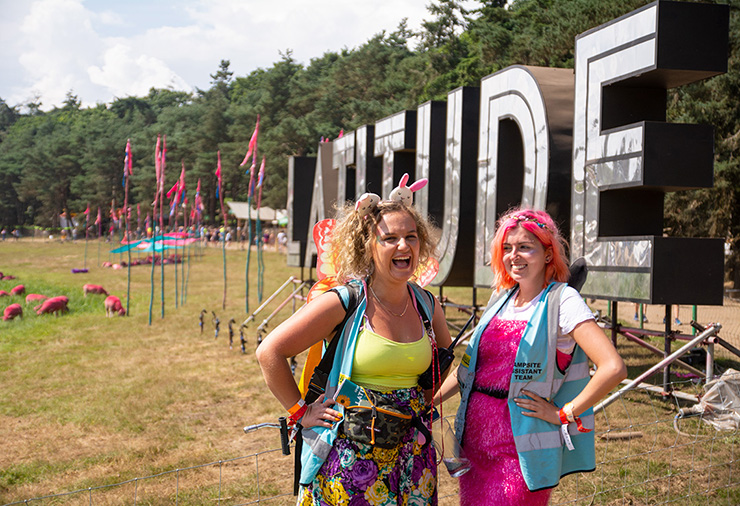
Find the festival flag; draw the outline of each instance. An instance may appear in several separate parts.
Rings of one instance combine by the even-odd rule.
[[[178,191],[179,185],[179,180],[177,180],[171,188],[166,194],[167,199],[172,199],[174,193]]]
[[[102,223],[102,220],[100,207],[98,207],[98,211],[96,220],[94,223],[94,224],[99,225]]]
[[[161,135],[158,134],[156,143],[155,148],[155,152],[154,156],[155,160],[155,192],[153,204],[153,208],[156,209],[158,201],[159,193],[159,189],[161,174]]]
[[[158,191],[162,194],[161,198],[164,198],[165,173],[166,169],[166,155],[167,151],[166,144],[166,133],[162,140],[162,147],[160,159],[160,174],[159,189]],[[160,212],[163,203],[160,201]],[[160,214],[161,217],[161,211]]]
[[[194,204],[193,202],[192,212],[199,222],[202,218],[202,211],[204,210],[204,206],[202,201],[201,192],[201,181],[199,178],[194,198]]]
[[[221,190],[222,182],[222,167],[221,163],[220,150],[218,150],[217,155],[217,168],[215,173],[217,179],[217,183],[216,196],[219,199]]]
[[[253,197],[255,188],[254,187],[255,179],[254,177],[256,166],[255,162],[254,164],[253,162],[250,168],[250,177],[248,191],[248,199],[251,199]]]
[[[257,187],[259,190],[257,200],[257,208],[259,209],[261,206],[262,189],[264,181],[265,173],[265,158],[263,155],[263,159],[260,168],[258,178]]]
[[[126,177],[132,175],[132,159],[131,146],[130,139],[128,139],[126,144],[124,161],[122,186],[125,186]]]
[[[253,163],[256,158],[257,146],[257,140],[259,132],[260,121],[260,117],[258,114],[255,129],[251,138],[249,142],[248,149],[243,161],[241,162],[240,166],[247,165],[250,155],[253,157]]]
[[[182,168],[180,178],[180,182],[177,194],[178,205],[183,203],[186,199],[186,195],[185,170],[185,165],[183,160],[182,162]]]

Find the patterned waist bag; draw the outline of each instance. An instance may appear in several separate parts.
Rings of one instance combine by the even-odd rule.
[[[355,441],[387,449],[392,449],[399,445],[412,427],[417,427],[427,435],[428,431],[421,421],[419,416],[406,412],[392,399],[353,383],[347,380],[346,382],[352,384],[352,388],[358,395],[338,396],[336,401],[344,406],[344,418],[342,422],[342,430],[347,437]]]

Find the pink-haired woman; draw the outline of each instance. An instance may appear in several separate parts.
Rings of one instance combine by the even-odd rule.
[[[577,471],[591,471],[595,468],[592,406],[627,376],[625,365],[610,341],[594,320],[593,315],[577,291],[567,285],[569,271],[562,239],[554,222],[546,212],[527,209],[513,209],[500,218],[491,247],[491,262],[496,290],[471,339],[461,365],[445,381],[439,393],[443,401],[460,391],[461,401],[456,422],[456,433],[471,463],[471,470],[460,478],[461,505],[545,505],[561,476]],[[596,366],[595,375],[589,375],[589,360]]]

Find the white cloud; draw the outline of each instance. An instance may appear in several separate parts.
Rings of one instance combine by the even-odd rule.
[[[181,90],[189,88],[188,84],[174,72],[160,59],[144,54],[132,54],[131,48],[124,44],[115,44],[103,54],[103,66],[89,66],[88,73],[91,82],[104,88],[116,97],[133,96],[142,96],[147,94],[150,88],[171,88]]]
[[[403,17],[409,17],[409,27],[418,28],[422,19],[429,17],[424,0],[375,0],[371,2],[324,0],[163,0],[110,2],[106,0],[34,0],[30,2],[0,0],[0,96],[12,105],[24,103],[40,95],[44,110],[61,104],[70,90],[87,106],[100,102],[109,102],[116,97],[145,95],[151,87],[170,87],[181,90],[207,89],[222,59],[230,60],[234,75],[241,76],[279,61],[281,52],[292,50],[295,60],[304,64],[326,52],[358,47],[380,31],[393,32]]]

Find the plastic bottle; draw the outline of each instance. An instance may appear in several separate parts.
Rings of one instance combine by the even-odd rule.
[[[452,428],[447,419],[441,418],[436,408],[433,413],[432,431],[433,441],[438,454],[442,456],[442,461],[452,477],[457,477],[461,476],[471,469],[471,464],[459,443]]]

